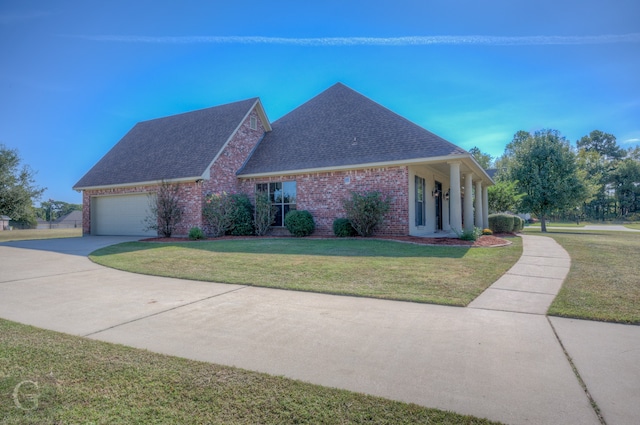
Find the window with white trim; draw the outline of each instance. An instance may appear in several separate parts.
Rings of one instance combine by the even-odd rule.
[[[415,175],[415,226],[425,226],[425,217],[426,213],[425,202],[425,179]]]

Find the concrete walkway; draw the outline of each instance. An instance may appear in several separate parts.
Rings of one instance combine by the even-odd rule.
[[[600,423],[564,352],[566,348],[608,424],[636,423],[640,415],[638,391],[640,380],[640,327],[605,324],[555,318],[551,322],[542,314],[517,313],[496,303],[479,308],[463,308],[308,293],[144,276],[121,272],[96,265],[80,254],[102,244],[99,237],[78,239],[0,244],[0,255],[4,266],[0,274],[0,317],[44,328],[179,356],[245,368],[331,386],[515,424],[596,424]],[[525,236],[525,261],[552,261],[533,254],[538,237]],[[536,293],[532,278],[511,292]],[[548,267],[534,265],[529,271]]]
[[[538,236],[522,235],[523,243],[523,255],[511,269],[477,298],[469,304],[470,308],[504,311],[545,315],[548,309],[561,287],[570,269],[571,261],[569,254],[553,238]]]

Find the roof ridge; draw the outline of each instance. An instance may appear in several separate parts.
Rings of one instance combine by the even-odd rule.
[[[188,111],[180,112],[160,117],[152,118],[146,120],[138,121],[136,124],[151,122],[153,121],[166,119],[183,116],[184,115],[193,114],[210,110],[214,109],[223,108],[229,106],[236,105],[245,102],[253,104],[261,98],[258,97],[254,97],[237,101],[229,102],[223,104],[200,108]]]

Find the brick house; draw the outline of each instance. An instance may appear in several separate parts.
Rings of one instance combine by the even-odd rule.
[[[246,193],[251,197],[258,190],[268,191],[278,212],[274,228],[283,227],[283,216],[291,209],[309,210],[314,217],[318,234],[331,234],[333,219],[344,216],[341,201],[353,192],[377,190],[391,197],[392,204],[383,226],[378,229],[378,235],[409,235],[424,236],[487,226],[487,187],[494,183],[468,152],[411,122],[347,87],[338,83],[274,122],[269,121],[260,100],[256,98],[138,123],[75,185],[74,189],[83,192],[83,234],[148,235],[142,223],[148,211],[148,194],[153,194],[162,180],[178,184],[185,214],[177,234],[186,234],[191,226],[204,226],[201,212],[205,196],[211,193]]]

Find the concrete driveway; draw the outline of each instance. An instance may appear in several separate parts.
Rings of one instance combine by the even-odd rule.
[[[29,241],[0,244],[3,266],[0,277],[0,317],[48,329],[194,359],[229,365],[424,405],[516,424],[596,424],[600,423],[557,338],[557,332],[583,377],[609,424],[637,423],[640,413],[636,402],[611,389],[623,383],[629,397],[634,397],[638,389],[640,349],[638,327],[585,322],[555,318],[550,322],[545,316],[475,308],[462,308],[308,293],[144,276],[109,269],[91,263],[84,255],[97,247],[112,244],[114,240],[94,237],[52,241]]]

